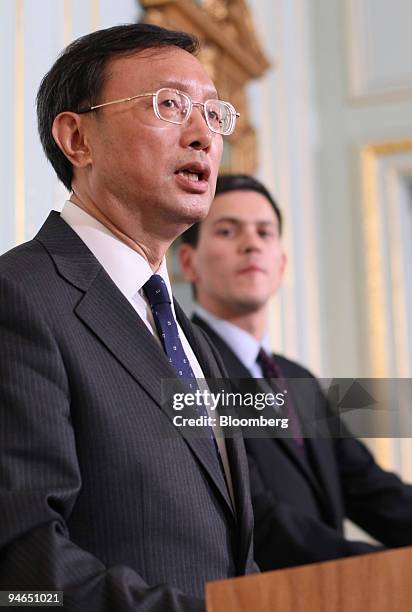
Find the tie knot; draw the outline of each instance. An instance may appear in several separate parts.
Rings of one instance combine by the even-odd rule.
[[[257,363],[261,366],[262,372],[264,378],[281,378],[282,376],[281,371],[279,367],[273,357],[268,354],[263,348],[260,348],[257,358]]]
[[[150,306],[154,306],[162,303],[166,303],[171,304],[171,300],[168,292],[166,284],[162,277],[157,274],[153,274],[149,279],[143,286],[143,290],[149,302]]]

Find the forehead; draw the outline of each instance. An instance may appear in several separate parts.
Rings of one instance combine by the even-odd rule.
[[[216,196],[213,202],[208,216],[206,221],[211,224],[223,219],[228,218],[246,223],[271,222],[278,223],[276,214],[271,204],[264,195],[252,190],[239,190],[222,193]]]
[[[104,91],[105,95],[125,96],[155,91],[161,87],[170,87],[179,89],[193,95],[199,95],[205,98],[210,97],[216,97],[216,90],[213,83],[202,64],[192,55],[186,51],[177,47],[171,46],[170,47],[154,48],[143,50],[132,55],[118,57],[109,61],[105,69],[105,80]]]

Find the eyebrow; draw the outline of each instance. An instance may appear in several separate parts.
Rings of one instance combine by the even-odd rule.
[[[222,217],[220,218],[215,220],[213,224],[213,225],[217,225],[220,223],[231,223],[237,225],[241,225],[245,224],[250,223],[249,221],[240,220],[240,219],[233,217]],[[260,220],[259,219],[252,221],[251,223],[258,225],[274,226],[278,225],[276,221],[266,220]]]
[[[180,90],[187,94],[188,86],[188,82],[176,81],[169,80],[171,81],[162,81],[158,82],[158,88],[170,88]],[[219,95],[215,89],[210,88],[205,91],[205,96],[209,99],[219,99]]]

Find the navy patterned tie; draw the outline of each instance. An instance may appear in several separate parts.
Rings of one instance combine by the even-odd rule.
[[[143,289],[150,305],[158,334],[170,363],[180,378],[185,379],[186,384],[193,393],[199,388],[189,361],[184,351],[178,332],[177,326],[171,306],[171,301],[166,284],[160,275],[155,274],[144,284]],[[223,465],[215,436],[211,427],[208,428],[209,437],[213,442],[220,466],[224,474]],[[195,405],[194,409],[198,416],[208,416],[205,407]]]
[[[264,378],[268,379],[269,385],[271,380],[276,378],[279,382],[276,388],[276,391],[279,384],[286,386],[283,375],[280,368],[274,359],[261,347],[256,361],[260,365]],[[295,410],[288,396],[282,411],[284,416],[288,418],[289,429],[295,442],[300,449],[304,450],[304,440],[298,415]]]
[[[179,377],[186,379],[195,378],[191,366],[182,346],[173,312],[171,306],[171,301],[166,284],[160,275],[153,274],[143,287],[144,292],[150,305],[158,334],[170,363],[176,371]],[[188,381],[189,388],[195,390],[199,387],[194,379],[193,382]]]

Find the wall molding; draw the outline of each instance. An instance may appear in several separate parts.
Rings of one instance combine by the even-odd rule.
[[[373,376],[379,377],[392,376],[410,376],[412,366],[409,362],[407,342],[405,344],[405,327],[407,323],[405,310],[406,298],[403,280],[400,226],[396,211],[397,187],[405,174],[412,176],[412,161],[406,159],[406,155],[412,159],[412,137],[404,140],[367,144],[361,149],[363,242],[364,240],[367,311],[367,331],[369,359]],[[388,313],[388,302],[390,311],[396,313],[396,325],[391,329],[391,318]],[[395,372],[391,366],[390,355],[394,350],[396,363]],[[385,278],[384,269],[389,264],[389,279]],[[387,230],[389,245],[385,244],[384,235]],[[390,249],[390,261],[386,262],[388,245]],[[394,349],[390,351],[391,337],[394,343]],[[405,155],[405,163],[399,162]]]
[[[387,46],[391,44],[390,38],[393,33],[393,28],[388,28],[387,34],[389,39],[383,40],[379,28],[375,32],[376,22],[372,19],[373,12],[377,12],[379,8],[373,0],[345,0],[345,31],[350,97],[355,102],[364,102],[371,103],[386,100],[412,99],[412,70],[407,74],[392,75],[390,79],[383,71],[379,73],[379,59],[374,57],[377,52],[377,43]],[[393,7],[392,15],[399,20],[397,30],[403,19],[408,20],[408,5],[404,5],[405,16],[400,15],[399,8]],[[409,65],[409,54],[405,53],[405,66]]]

